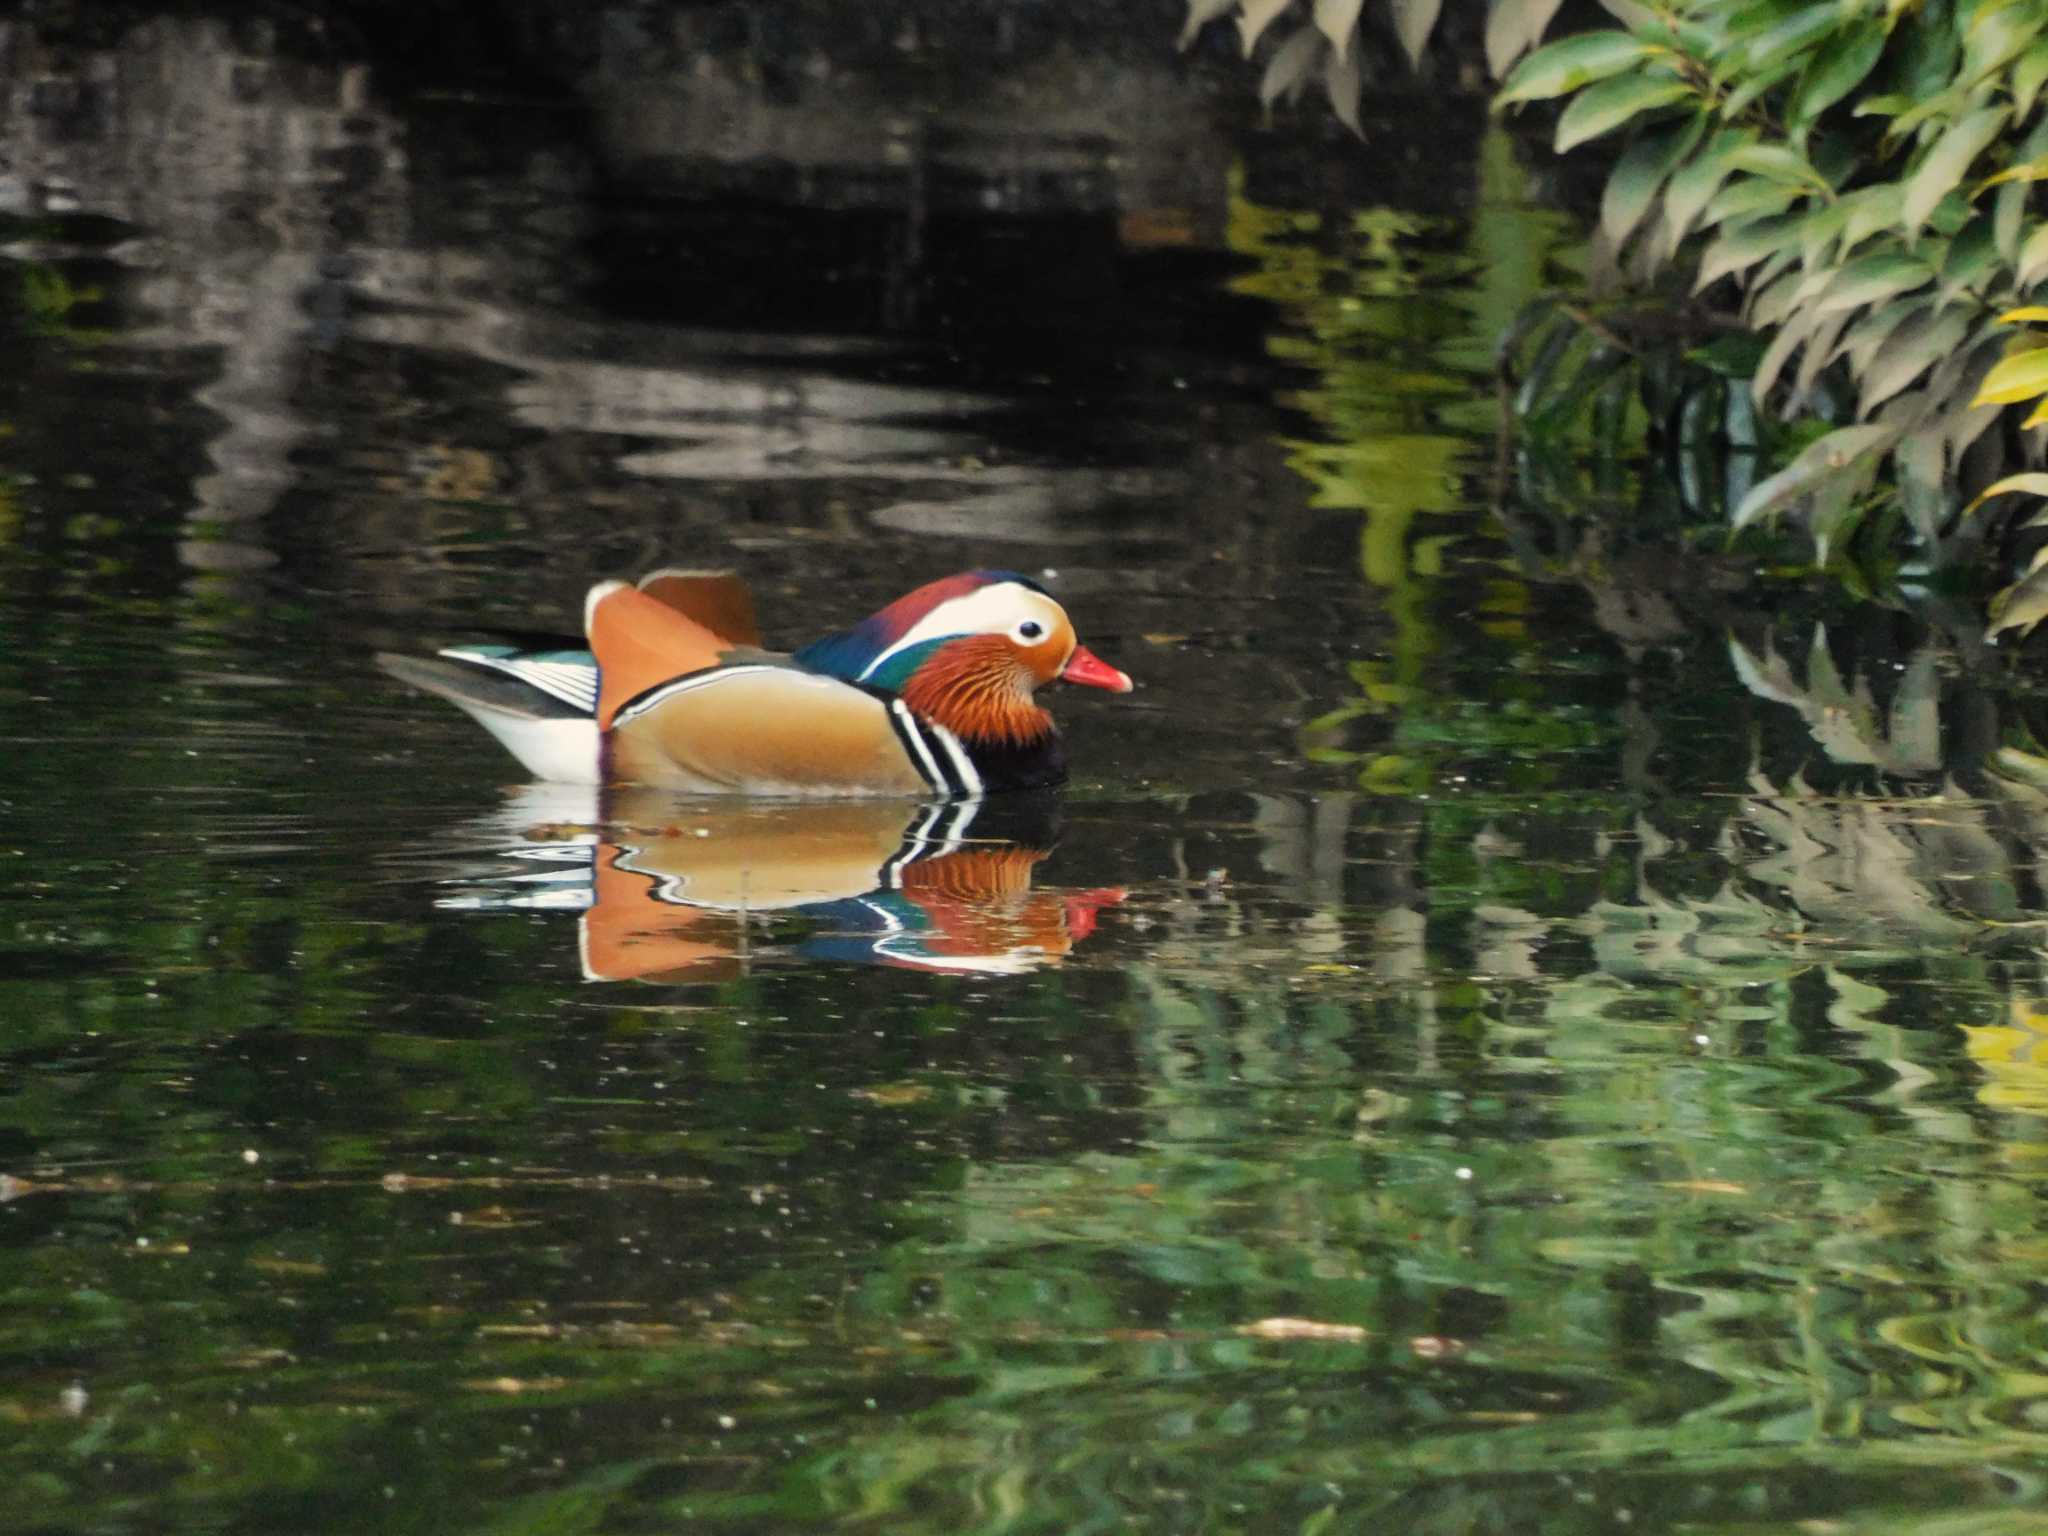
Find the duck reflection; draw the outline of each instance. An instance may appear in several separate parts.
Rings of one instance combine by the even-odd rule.
[[[490,824],[521,839],[513,853],[529,870],[441,902],[457,908],[578,910],[582,967],[588,980],[717,981],[769,959],[850,963],[979,975],[1017,974],[1059,962],[1094,931],[1100,909],[1124,899],[1123,889],[1034,889],[1034,873],[1059,837],[1058,800],[1043,795],[923,804],[868,800],[820,802],[706,801],[640,788],[578,793],[571,786],[527,785]]]

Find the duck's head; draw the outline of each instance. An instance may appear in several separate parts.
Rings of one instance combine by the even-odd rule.
[[[971,571],[933,581],[911,592],[855,626],[798,651],[797,660],[814,669],[902,697],[910,707],[968,740],[1030,741],[1051,729],[1050,717],[1032,701],[1037,687],[1056,680],[1122,693],[1132,691],[1133,681],[1080,644],[1064,608],[1035,582],[1009,571]]]

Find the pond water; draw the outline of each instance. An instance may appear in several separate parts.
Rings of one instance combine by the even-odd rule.
[[[180,16],[67,40],[0,23],[0,1404],[4,1531],[2035,1531],[2048,1511],[2046,773],[2025,748],[2038,688],[1931,617],[1833,608],[1682,537],[1658,461],[1564,472],[1579,501],[1543,501],[1498,438],[1492,340],[1574,241],[1474,95],[1377,123],[1365,152],[1310,118],[1267,130],[1168,53],[1136,65],[1058,49],[945,68],[749,69],[746,53],[642,38],[591,59],[580,95],[427,89],[338,56]],[[960,808],[738,806],[535,787],[463,717],[377,673],[370,658],[496,628],[573,630],[589,583],[678,561],[746,572],[772,637],[801,642],[932,576],[978,564],[1040,572],[1138,693],[1058,697],[1077,777],[1049,801]]]

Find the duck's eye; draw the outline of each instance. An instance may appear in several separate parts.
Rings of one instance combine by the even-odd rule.
[[[1021,640],[1028,643],[1035,642],[1043,638],[1046,632],[1044,625],[1035,620],[1025,620],[1016,627],[1015,634]]]

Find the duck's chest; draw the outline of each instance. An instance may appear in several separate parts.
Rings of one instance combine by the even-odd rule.
[[[908,759],[935,792],[954,796],[1045,787],[1063,783],[1068,774],[1064,746],[1057,732],[1052,730],[1023,741],[966,738],[923,715],[896,698],[889,703],[890,722]]]

